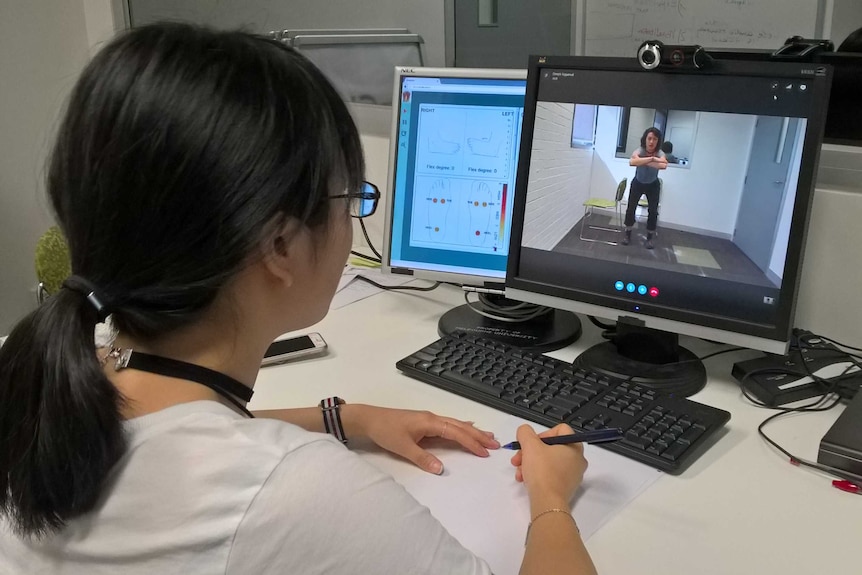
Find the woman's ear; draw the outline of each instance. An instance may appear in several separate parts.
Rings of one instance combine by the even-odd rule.
[[[293,284],[302,264],[302,260],[305,256],[305,250],[300,246],[305,228],[296,218],[288,218],[272,225],[270,233],[264,234],[264,238],[261,243],[261,249],[263,256],[262,263],[273,279],[281,283],[290,288]]]

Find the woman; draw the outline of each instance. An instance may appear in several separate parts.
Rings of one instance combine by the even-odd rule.
[[[657,171],[666,169],[668,164],[665,154],[661,151],[662,137],[661,131],[654,127],[649,127],[643,134],[640,141],[640,147],[635,150],[630,159],[630,166],[636,167],[636,172],[631,184],[627,202],[627,208],[624,223],[626,228],[622,245],[628,245],[631,241],[631,235],[635,220],[635,213],[641,196],[646,195],[648,203],[647,235],[644,246],[648,249],[654,249],[653,238],[655,234],[657,225],[660,184]]]
[[[380,192],[362,181],[363,163],[357,131],[341,99],[316,68],[282,43],[239,33],[165,24],[138,28],[114,40],[90,62],[72,93],[47,175],[49,197],[70,246],[73,273],[59,292],[16,326],[0,353],[0,555],[12,573],[488,573],[487,565],[458,544],[429,513],[388,477],[362,461],[323,430],[347,437],[365,436],[432,473],[442,472],[442,463],[418,445],[423,437],[444,437],[482,456],[500,444],[467,422],[431,414],[323,400],[320,407],[262,412],[255,418],[245,409],[266,347],[278,334],[310,326],[325,315],[353,240],[350,217],[372,214]],[[526,485],[534,521],[524,557],[523,572],[548,573],[562,564],[571,573],[595,572],[568,509],[587,465],[578,446],[546,446],[527,425],[517,431],[524,448],[512,458],[516,479]],[[93,329],[109,315],[118,333],[109,350],[94,350]],[[563,425],[542,435],[571,432]]]

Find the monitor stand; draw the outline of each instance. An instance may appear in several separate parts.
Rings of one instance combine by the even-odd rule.
[[[687,397],[701,390],[706,383],[706,368],[694,353],[679,345],[679,334],[661,331],[644,327],[642,321],[632,318],[619,318],[613,340],[593,346],[584,352],[573,361],[574,366],[605,373],[615,377],[630,378],[632,382],[664,394]]]
[[[465,304],[447,311],[438,321],[438,332],[442,337],[457,330],[461,330],[534,352],[540,353],[563,348],[573,343],[580,337],[582,330],[580,319],[573,313],[549,308],[539,316],[525,321],[505,321],[484,316],[476,312],[471,305]],[[486,295],[482,297],[502,306],[520,303],[500,296]],[[473,305],[494,314],[500,313],[495,309],[485,308],[481,302]]]

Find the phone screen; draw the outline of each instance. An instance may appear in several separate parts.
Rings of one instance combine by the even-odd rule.
[[[265,357],[272,357],[308,349],[312,349],[316,346],[308,335],[273,342],[266,351]]]

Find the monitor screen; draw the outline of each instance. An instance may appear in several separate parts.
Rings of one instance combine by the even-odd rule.
[[[396,68],[385,230],[383,268],[387,271],[410,274],[429,279],[481,286],[490,281],[502,287],[506,271],[526,78],[526,70],[431,68],[403,68]]]
[[[506,296],[654,328],[783,354],[790,336],[808,218],[829,93],[832,69],[819,65],[729,61],[716,61],[708,71],[642,70],[634,58],[533,57],[530,63],[509,264],[506,285]]]

